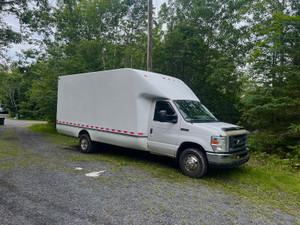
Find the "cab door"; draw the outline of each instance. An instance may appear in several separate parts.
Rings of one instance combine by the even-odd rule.
[[[176,112],[175,108],[170,101],[163,100],[159,100],[154,103],[152,108],[149,120],[149,131],[148,144],[150,152],[158,154],[166,155],[174,157],[177,149],[177,143],[179,135],[179,129],[180,119],[177,112]]]

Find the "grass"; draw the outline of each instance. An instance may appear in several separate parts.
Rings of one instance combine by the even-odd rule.
[[[78,138],[71,137],[57,133],[55,125],[49,124],[36,124],[31,126],[28,128],[32,131],[41,133],[49,135],[47,138],[51,141],[55,143],[62,144],[69,146],[77,145],[79,140],[78,139]]]
[[[84,154],[76,156],[72,155],[64,156],[71,161],[102,161],[112,163],[118,170],[125,166],[135,166],[149,173],[154,177],[169,182],[175,183],[180,186],[191,185],[206,185],[212,188],[235,196],[237,202],[241,202],[246,201],[250,202],[259,208],[269,209],[270,211],[278,209],[296,216],[298,215],[300,208],[299,204],[300,200],[300,175],[298,170],[291,170],[284,161],[274,156],[269,156],[253,153],[250,160],[247,164],[231,169],[211,169],[205,178],[199,179],[194,179],[183,175],[175,164],[173,159],[149,154],[150,153],[105,145],[100,145],[99,152],[91,155]],[[78,145],[78,138],[71,138],[57,133],[54,125],[41,124],[31,126],[30,130],[50,135],[48,140],[67,146]]]
[[[56,136],[60,136],[61,135],[57,133],[55,125],[47,124],[36,124],[29,127],[29,128],[31,131],[38,132],[45,134],[47,134]]]
[[[210,179],[220,187],[225,187],[225,191],[230,193],[234,192],[239,196],[241,201],[246,200],[258,205],[263,205],[267,204],[272,209],[278,208],[286,212],[291,211],[296,215],[299,208],[300,178],[299,180],[299,175],[284,171],[279,171],[275,168],[271,170],[267,170],[264,168],[255,168],[251,166],[251,160],[248,164],[240,167],[223,171],[215,171],[210,173]]]
[[[39,162],[39,163],[43,161],[44,159],[39,157],[38,160],[35,155],[30,154],[26,149],[24,149],[20,146],[18,141],[16,141],[16,137],[17,135],[13,129],[6,129],[4,133],[1,135],[0,144],[0,169],[5,170],[9,170],[21,167],[25,167],[32,164],[32,163]]]

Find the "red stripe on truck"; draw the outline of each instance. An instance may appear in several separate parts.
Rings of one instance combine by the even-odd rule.
[[[84,127],[94,129],[98,129],[105,130],[111,132],[115,132],[127,134],[142,136],[145,134],[143,133],[138,133],[126,131],[119,130],[107,128],[95,126],[86,125],[82,124],[79,124],[68,122],[56,120],[56,121],[58,124],[62,124],[70,126],[70,125],[75,126]]]

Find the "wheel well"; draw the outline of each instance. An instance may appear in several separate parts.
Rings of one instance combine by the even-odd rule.
[[[176,158],[177,164],[179,161],[180,154],[186,149],[189,148],[195,148],[204,153],[206,153],[204,149],[201,145],[191,142],[185,142],[181,144],[177,151]]]
[[[82,134],[88,134],[89,136],[89,133],[85,130],[81,130],[78,135],[79,138]]]

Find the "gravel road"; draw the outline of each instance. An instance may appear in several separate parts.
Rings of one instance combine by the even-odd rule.
[[[5,125],[0,127],[0,139],[5,141],[8,150],[12,144],[18,148],[13,150],[14,154],[7,157],[5,161],[0,159],[0,224],[73,224],[220,224],[295,224],[295,220],[292,216],[268,209],[263,213],[261,207],[252,205],[245,200],[241,202],[238,196],[225,194],[220,190],[204,183],[191,182],[189,177],[184,184],[173,183],[167,180],[155,178],[148,172],[131,164],[116,168],[112,163],[101,161],[85,161],[75,160],[83,155],[74,147],[64,147],[59,144],[52,143],[46,135],[32,132],[21,126],[12,125],[9,119]],[[100,177],[86,177],[87,172],[101,171]],[[78,166],[83,170],[75,170]],[[94,154],[101,155],[101,151]]]

